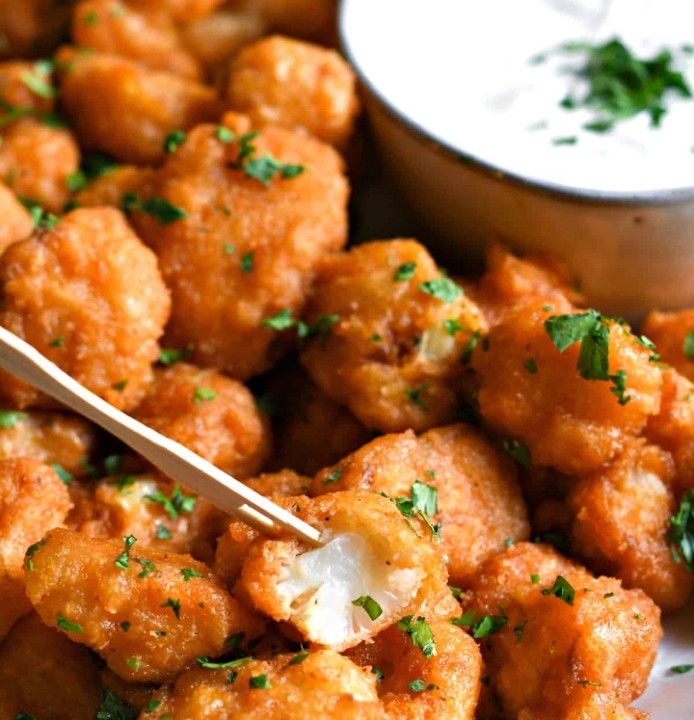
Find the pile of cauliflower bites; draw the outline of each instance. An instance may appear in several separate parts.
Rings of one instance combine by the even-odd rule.
[[[270,538],[227,516],[28,384],[0,371],[0,719],[21,720],[427,719],[454,720],[642,720],[649,716],[629,706],[644,691],[662,634],[660,615],[685,605],[694,584],[694,375],[694,311],[650,314],[640,333],[587,307],[559,262],[549,257],[517,258],[500,244],[489,244],[487,272],[470,282],[448,275],[416,239],[380,239],[347,248],[349,188],[365,173],[355,76],[335,48],[335,4],[330,0],[0,0],[0,322],[102,398],[200,455],[322,531],[321,547],[308,547],[292,536]]]

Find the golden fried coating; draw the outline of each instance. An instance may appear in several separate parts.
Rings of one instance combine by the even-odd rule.
[[[412,642],[408,635],[394,626],[386,629],[372,640],[347,651],[347,655],[359,665],[371,667],[371,673],[383,673],[376,687],[388,717],[406,720],[427,720],[434,717],[440,720],[472,720],[479,695],[482,661],[479,649],[473,639],[462,630],[445,621],[437,621],[430,624],[436,647],[436,654],[428,658]]]
[[[223,0],[128,0],[128,4],[139,10],[146,11],[159,11],[170,15],[176,22],[183,23],[190,23],[204,18],[225,1]]]
[[[465,372],[463,363],[484,325],[479,311],[456,284],[442,274],[425,248],[414,240],[393,240],[363,244],[343,253],[325,257],[320,265],[317,281],[304,315],[309,325],[319,324],[320,318],[333,320],[328,334],[313,340],[302,354],[302,361],[311,376],[328,395],[347,406],[366,427],[388,432],[400,432],[409,428],[420,431],[455,421],[458,406],[455,382]]]
[[[539,298],[509,312],[473,353],[472,365],[479,375],[479,409],[483,419],[491,428],[513,440],[512,450],[520,451],[536,465],[549,465],[566,474],[584,474],[596,469],[617,455],[626,440],[640,433],[650,416],[657,414],[660,404],[662,378],[660,368],[649,360],[652,351],[640,343],[625,326],[577,311],[557,297],[550,306]],[[581,342],[575,341],[561,353],[553,342],[545,322],[561,316],[573,316],[571,331],[579,332],[575,322],[586,323],[590,328],[585,333],[589,349],[597,348],[606,359],[607,376],[604,380],[584,379],[578,371],[587,364],[579,357]],[[593,371],[599,362],[594,359],[586,370]],[[600,333],[604,334],[598,341],[594,338]]]
[[[0,0],[0,36],[4,40],[0,45],[0,58],[27,57],[40,57],[49,54],[58,42],[67,24],[71,10],[71,2],[64,0]]]
[[[31,610],[24,591],[24,573],[22,567],[26,550],[40,539],[49,530],[63,523],[71,504],[67,489],[53,469],[35,460],[26,458],[0,459],[0,599],[0,639],[5,636],[17,619]]]
[[[300,365],[294,364],[274,371],[268,384],[265,397],[269,400],[273,424],[274,447],[271,468],[290,468],[307,475],[312,475],[357,449],[371,438],[371,434],[352,414],[348,409],[331,399],[310,378]]]
[[[438,511],[430,516],[431,523],[441,523],[441,551],[446,555],[451,584],[464,587],[469,584],[482,563],[491,555],[504,547],[505,542],[529,539],[530,529],[513,462],[496,449],[477,429],[459,424],[429,431],[417,438],[412,431],[377,438],[333,466],[318,473],[311,486],[311,495],[342,490],[366,489],[395,498],[409,498],[417,493],[417,483],[436,489]]]
[[[620,578],[626,587],[636,587],[643,590],[665,611],[674,610],[684,605],[694,586],[694,578],[682,563],[674,560],[667,542],[668,520],[676,511],[675,500],[669,488],[674,471],[674,464],[670,455],[659,448],[641,440],[630,442],[612,464],[582,478],[566,501],[574,517],[571,535],[572,548],[576,556],[582,558],[592,571]]]
[[[0,118],[9,123],[14,115],[21,115],[27,111],[39,115],[50,112],[54,109],[56,90],[52,83],[51,73],[52,69],[51,63],[13,60],[0,63]]]
[[[70,641],[61,633],[43,624],[37,614],[31,613],[17,622],[0,648],[0,717],[10,719],[25,713],[42,720],[93,720],[100,702],[100,686],[98,669],[87,649]]]
[[[573,285],[568,269],[555,257],[546,253],[540,253],[522,258],[517,257],[510,252],[500,242],[492,241],[487,248],[486,259],[486,270],[475,287],[473,297],[483,310],[486,319],[490,326],[498,324],[508,311],[530,299],[541,298],[551,304],[553,296],[576,304],[581,302],[582,298]]]
[[[52,213],[61,213],[70,195],[67,185],[67,178],[78,170],[80,159],[79,149],[75,138],[69,130],[59,127],[52,127],[32,118],[25,118],[6,127],[2,133],[0,147],[0,178],[19,196],[39,205]]]
[[[35,410],[22,413],[7,411],[0,411],[0,459],[6,459],[23,457],[30,458],[49,465],[59,465],[68,480],[71,475],[82,476],[87,473],[86,462],[96,446],[97,436],[95,427],[83,418],[70,414]]]
[[[270,660],[247,659],[224,669],[195,669],[182,674],[171,687],[165,688],[154,696],[162,703],[152,712],[143,717],[161,720],[168,717],[174,720],[231,720],[237,718],[248,720],[361,720],[382,720],[384,713],[375,689],[376,677],[368,671],[360,668],[348,659],[331,650],[320,650],[316,652],[280,655]]]
[[[313,499],[299,497],[285,500],[282,505],[323,532],[324,544],[318,548],[308,548],[295,539],[268,539],[259,537],[252,541],[246,551],[237,590],[257,609],[275,620],[288,623],[304,641],[340,650],[353,646],[375,635],[398,619],[409,614],[426,616],[443,611],[452,598],[445,584],[447,575],[444,563],[437,550],[420,533],[425,527],[415,519],[407,520],[389,499],[370,492],[349,491],[326,495]]]
[[[315,265],[324,253],[339,249],[346,240],[346,205],[348,189],[340,158],[332,148],[320,142],[283,129],[267,128],[255,138],[233,125],[239,142],[229,142],[228,130],[212,126],[198,126],[161,167],[155,194],[187,215],[164,226],[153,217],[136,212],[133,217],[144,238],[154,246],[173,299],[172,317],[166,332],[166,345],[181,349],[194,344],[192,359],[199,365],[217,367],[242,381],[271,367],[279,351],[273,343],[278,332],[262,326],[264,321],[282,311],[300,312]],[[268,178],[266,186],[251,161],[262,164],[267,153],[291,167],[299,164],[306,169],[297,176]],[[242,160],[245,170],[237,168],[241,145],[246,155]]]
[[[497,704],[496,713],[482,712],[480,717],[529,718],[536,720],[574,720],[578,718],[628,718],[626,706],[644,691],[662,633],[657,606],[640,590],[624,590],[618,580],[606,577],[594,578],[584,569],[545,546],[520,543],[499,554],[486,563],[464,604],[464,610],[475,613],[472,628],[479,639],[492,691]]]
[[[113,477],[99,482],[81,498],[68,518],[67,525],[91,537],[119,539],[128,535],[136,536],[141,546],[151,547],[162,552],[187,553],[204,562],[214,556],[217,538],[225,531],[230,518],[202,498],[196,498],[192,493],[155,474],[145,475],[134,475],[118,472]]]
[[[83,54],[66,47],[60,53],[62,109],[70,120],[83,147],[104,152],[123,162],[138,163],[158,162],[164,154],[164,141],[168,133],[178,130],[185,130],[198,123],[213,120],[221,113],[219,101],[213,89],[199,83],[170,73],[148,69],[131,60],[108,54]]]
[[[33,227],[33,222],[29,213],[19,201],[14,193],[4,184],[0,183],[0,216],[3,220],[0,224],[0,255],[12,243],[25,238],[31,234]]]
[[[278,35],[264,38],[244,48],[234,59],[230,67],[227,96],[231,108],[249,115],[256,126],[277,125],[306,132],[339,148],[344,148],[353,130],[355,118],[359,109],[354,72],[336,51]]]
[[[201,76],[201,70],[195,58],[183,48],[173,19],[165,12],[137,11],[134,7],[119,0],[82,0],[75,8],[72,20],[72,38],[75,45],[101,53],[116,55],[136,61],[152,69],[166,71],[184,78],[198,80]]]
[[[651,311],[646,318],[641,328],[641,332],[655,344],[662,361],[671,365],[681,374],[694,382],[694,309],[686,309],[676,312],[669,312]]]
[[[0,324],[20,336],[85,386],[120,409],[131,409],[140,401],[151,378],[151,365],[159,354],[158,340],[168,317],[170,302],[153,254],[132,231],[121,214],[113,209],[76,209],[50,229],[10,246],[0,259],[0,283],[3,291],[0,306]],[[3,372],[1,395],[22,407],[46,402],[35,389]]]
[[[670,452],[675,461],[676,473],[673,483],[673,490],[677,499],[689,490],[694,487],[694,385],[677,371],[671,368],[664,368],[662,375],[664,380],[660,412],[649,419],[646,431],[647,437]]]
[[[199,656],[214,656],[222,653],[226,637],[243,630],[250,638],[262,634],[263,623],[245,609],[226,591],[205,565],[186,555],[168,554],[134,544],[129,550],[127,541],[91,539],[81,533],[59,529],[49,533],[31,559],[33,569],[26,566],[27,595],[44,622],[67,633],[72,640],[87,645],[100,654],[115,673],[129,681],[163,682],[182,670]]]
[[[155,370],[153,380],[143,400],[133,413],[136,418],[161,433],[181,443],[226,472],[240,478],[250,477],[258,473],[269,454],[271,443],[269,421],[256,407],[254,397],[244,385],[211,369],[205,369],[184,363],[178,363],[170,367]]]
[[[122,165],[108,171],[88,183],[86,187],[75,194],[74,200],[78,206],[95,207],[109,206],[122,208],[124,197],[129,194],[143,195],[147,194],[155,173],[153,168],[128,165]]]
[[[289,469],[285,469],[272,473],[264,473],[254,478],[246,479],[244,483],[260,494],[269,497],[287,497],[306,494],[311,484],[311,478],[301,475]]]

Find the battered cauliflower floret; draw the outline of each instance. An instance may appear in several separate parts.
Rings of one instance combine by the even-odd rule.
[[[0,459],[31,458],[47,465],[59,466],[58,471],[63,474],[65,481],[69,482],[71,476],[82,476],[87,474],[87,461],[96,447],[97,435],[95,427],[85,419],[78,416],[46,411],[17,412],[0,410]]]
[[[80,158],[79,149],[75,138],[69,130],[59,127],[52,127],[32,118],[25,118],[9,125],[1,132],[0,155],[0,177],[17,195],[30,201],[53,213],[61,213],[70,196],[67,184],[68,178],[79,169]]]
[[[654,343],[662,361],[669,364],[691,381],[694,381],[694,309],[687,309],[676,312],[669,312],[651,311],[647,316],[641,328],[641,332]]]
[[[284,129],[266,128],[257,136],[249,134],[250,126],[241,119],[232,127],[199,126],[189,133],[185,142],[169,156],[161,169],[155,189],[156,195],[185,213],[185,217],[164,225],[142,211],[133,213],[133,221],[157,252],[164,278],[173,295],[173,311],[166,335],[166,346],[182,349],[192,345],[192,361],[199,365],[215,367],[242,381],[271,367],[281,352],[275,341],[278,333],[263,323],[282,312],[299,316],[317,261],[327,252],[339,249],[346,242],[346,205],[348,189],[340,158],[330,146]],[[293,169],[285,178],[279,171],[271,178],[261,171],[268,154]]]
[[[74,210],[56,225],[8,248],[0,259],[0,324],[24,339],[82,384],[118,408],[126,410],[133,408],[143,396],[151,377],[151,365],[159,355],[158,341],[169,313],[170,301],[153,253],[137,238],[118,211],[106,208]],[[37,390],[3,372],[1,395],[21,407],[49,402]]]
[[[25,718],[29,716],[49,720],[93,720],[100,703],[100,686],[98,668],[87,649],[72,642],[59,632],[44,625],[34,612],[18,621],[0,647],[0,718]]]
[[[303,641],[341,651],[373,636],[403,616],[440,612],[451,597],[446,586],[446,568],[436,549],[419,533],[423,526],[402,516],[391,501],[376,494],[361,492],[340,492],[313,499],[298,497],[284,502],[296,515],[321,530],[323,544],[317,548],[308,548],[295,539],[276,539],[256,538],[248,547],[236,589],[259,610],[275,620],[288,623]]]
[[[27,596],[45,624],[62,630],[74,641],[86,645],[101,655],[111,669],[127,681],[163,682],[178,673],[200,656],[216,656],[223,652],[226,638],[240,631],[253,638],[262,634],[264,623],[249,612],[225,590],[206,566],[189,556],[165,553],[149,548],[140,548],[133,539],[113,540],[91,539],[81,533],[56,528],[48,534],[37,549],[30,553],[25,564]]]
[[[479,377],[478,403],[482,419],[495,431],[509,437],[509,449],[526,462],[530,459],[534,465],[547,465],[567,474],[586,474],[608,462],[620,452],[625,442],[642,431],[649,417],[657,413],[660,406],[662,376],[660,368],[649,360],[653,352],[630,333],[627,326],[603,318],[592,311],[579,311],[557,298],[550,303],[537,299],[508,312],[504,318],[474,350],[472,364]]]
[[[0,460],[0,596],[2,600],[0,607],[0,639],[4,636],[15,621],[31,609],[24,594],[24,574],[22,566],[25,552],[50,529],[63,523],[71,505],[67,489],[53,469],[37,461],[25,458]]]
[[[329,331],[310,342],[302,356],[302,362],[314,380],[332,398],[346,405],[365,426],[385,432],[398,432],[410,428],[421,431],[454,421],[458,410],[456,383],[465,372],[464,363],[485,325],[478,308],[466,297],[459,286],[442,274],[425,248],[414,240],[393,240],[363,244],[343,253],[325,257],[319,268],[317,280],[305,313],[305,319],[311,327],[328,317],[331,321]]]
[[[240,478],[250,477],[259,472],[269,453],[271,440],[269,423],[256,407],[253,396],[244,385],[213,370],[182,363],[155,371],[153,380],[144,399],[132,414],[148,426],[186,446],[226,472]]]
[[[9,245],[14,242],[24,239],[30,235],[33,229],[33,222],[29,213],[16,196],[8,187],[0,183],[0,217],[4,218],[0,226],[0,256]]]
[[[126,3],[119,0],[83,0],[77,4],[73,14],[71,32],[73,41],[76,46],[98,52],[120,56],[136,61],[151,69],[167,71],[182,78],[197,80],[201,77],[201,70],[195,58],[183,48],[175,22],[170,15],[160,11],[138,11],[132,3]]]
[[[3,120],[3,124],[11,122],[13,115],[16,111],[35,113],[39,116],[54,111],[56,90],[52,82],[52,67],[50,63],[13,60],[0,63],[0,116]]]
[[[396,626],[389,627],[371,641],[347,651],[346,655],[362,666],[368,666],[374,674],[379,673],[377,689],[387,717],[405,720],[424,720],[431,717],[440,720],[473,720],[478,699],[482,664],[480,651],[473,639],[462,630],[446,621],[434,621],[430,626],[436,648],[436,655],[427,658],[406,633]]]
[[[40,57],[51,53],[60,39],[71,13],[71,3],[61,0],[0,0],[0,34],[3,38],[3,42],[0,46],[0,58],[27,57]]]
[[[231,108],[249,115],[256,126],[277,125],[306,132],[339,148],[344,148],[352,133],[359,106],[354,72],[336,51],[281,36],[270,36],[262,39],[244,48],[234,59],[230,67],[227,96]]]
[[[520,543],[499,554],[486,563],[469,596],[464,601],[465,614],[460,619],[480,639],[483,658],[490,677],[491,706],[481,710],[480,717],[532,718],[536,720],[574,720],[578,718],[632,718],[627,707],[645,689],[662,634],[658,607],[640,590],[624,590],[618,580],[606,577],[594,578],[584,569],[545,546]]]
[[[460,424],[432,430],[417,438],[411,430],[397,435],[388,435],[374,440],[337,464],[318,473],[311,487],[311,494],[315,495],[342,490],[366,489],[398,499],[416,499],[418,495],[436,493],[433,505],[436,511],[429,516],[430,523],[440,524],[441,549],[447,560],[451,584],[464,587],[470,583],[484,560],[503,548],[506,542],[529,539],[530,529],[513,462],[497,449],[476,429]]]
[[[166,687],[154,697],[162,702],[153,713],[148,713],[146,717],[161,720],[169,716],[172,720],[231,720],[237,718],[250,720],[383,720],[384,711],[376,692],[376,678],[372,673],[360,668],[348,659],[331,650],[280,655],[270,660],[248,659],[233,665],[233,669],[193,669],[181,675],[171,687]]]
[[[220,104],[214,89],[196,82],[167,72],[151,70],[134,61],[108,54],[83,54],[66,47],[59,55],[61,99],[62,107],[84,148],[98,150],[124,162],[145,164],[160,161],[164,154],[164,142],[168,133],[189,128],[198,123],[214,120],[220,113]]]

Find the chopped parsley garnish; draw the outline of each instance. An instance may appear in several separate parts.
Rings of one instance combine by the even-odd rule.
[[[532,358],[528,358],[523,364],[524,368],[532,375],[537,374],[538,370],[537,362]]]
[[[416,679],[408,682],[408,686],[413,693],[419,693],[426,690],[428,691],[438,689],[438,686],[432,683],[428,684],[422,679]]]
[[[164,602],[159,607],[166,608],[170,607],[174,613],[177,619],[180,620],[180,601],[170,598],[169,598]]]
[[[77,633],[82,633],[84,628],[80,625],[71,621],[59,613],[57,616],[57,627],[58,627],[66,631]]]
[[[33,558],[35,554],[42,546],[46,544],[47,540],[43,539],[31,545],[27,550],[25,554],[25,558],[26,566],[28,571],[33,571],[34,569]]]
[[[130,564],[129,562],[130,558],[130,551],[133,545],[137,540],[136,536],[130,535],[123,538],[124,544],[124,551],[115,559],[115,565],[119,568],[124,570],[129,568]]]
[[[419,285],[419,289],[423,292],[432,296],[445,303],[451,303],[460,297],[463,293],[463,289],[448,277],[442,277],[427,281]]]
[[[534,585],[539,583],[541,578],[539,574],[533,572],[530,576],[531,581]]]
[[[136,558],[135,561],[144,569],[138,574],[138,578],[143,579],[149,575],[157,571],[156,563],[142,558]]]
[[[455,319],[448,319],[444,321],[444,328],[449,335],[453,337],[458,332],[462,332],[465,328],[461,324],[458,319],[454,318]]]
[[[556,146],[572,146],[577,144],[578,140],[576,136],[562,136],[564,137],[558,137],[553,139],[552,144]]]
[[[131,212],[137,210],[154,217],[163,225],[167,225],[187,217],[187,211],[174,205],[164,198],[158,197],[154,197],[141,201],[137,193],[130,192],[124,195],[122,202],[122,209],[126,212]]]
[[[631,395],[626,395],[625,393],[626,389],[627,375],[625,371],[620,369],[615,374],[610,376],[610,380],[613,386],[609,389],[617,398],[620,405],[626,405],[631,399]]]
[[[244,274],[248,274],[252,272],[254,264],[254,251],[249,251],[242,256],[240,261],[241,269]]]
[[[462,596],[462,592],[461,588],[456,587],[452,586],[449,585],[449,589],[451,593],[456,600],[460,600]]]
[[[186,138],[186,133],[182,130],[176,130],[167,134],[164,141],[164,151],[169,154],[174,152],[182,145]]]
[[[371,673],[375,675],[376,677],[377,682],[381,681],[384,677],[384,673],[377,667],[372,667],[371,672]]]
[[[332,484],[338,482],[341,478],[343,474],[343,470],[341,468],[337,468],[329,473],[322,481],[324,485]]]
[[[223,250],[226,255],[231,255],[235,254],[236,250],[235,246],[233,244],[225,243],[224,242],[223,246]]]
[[[194,404],[199,405],[203,402],[207,401],[211,401],[217,397],[217,392],[210,388],[203,387],[197,386],[194,390]]]
[[[472,354],[474,350],[477,346],[479,342],[481,335],[481,330],[476,330],[471,335],[461,356],[461,363],[464,365],[468,364],[471,358]]]
[[[160,705],[162,701],[155,699],[151,699],[148,703],[146,707],[146,713],[150,713],[157,709]]]
[[[330,333],[332,326],[339,321],[340,317],[337,315],[324,315],[317,318],[313,327],[300,319],[293,318],[293,311],[289,308],[285,308],[274,315],[264,319],[260,326],[266,328],[281,332],[295,327],[298,337],[309,339],[315,337],[320,337],[325,340]]]
[[[140,665],[140,663],[137,659],[133,658],[128,658],[125,660],[125,664],[132,669],[135,670],[139,669]]]
[[[531,464],[531,456],[530,449],[525,445],[515,440],[504,440],[502,446],[504,451],[517,462],[525,467],[529,467]]]
[[[508,618],[505,613],[498,615],[485,615],[475,620],[476,611],[469,611],[458,617],[450,620],[451,623],[460,627],[469,627],[472,631],[473,638],[478,639],[486,638],[497,632],[507,624]]]
[[[73,479],[73,475],[62,467],[60,464],[55,463],[50,465],[56,473],[60,479],[65,485],[69,485]]]
[[[584,687],[601,687],[601,683],[597,681],[592,681],[585,679],[583,680],[578,681],[578,684],[582,685]]]
[[[181,569],[181,573],[183,577],[186,582],[190,581],[193,578],[202,578],[205,576],[196,569],[191,567],[192,568],[185,568]]]
[[[128,703],[109,690],[102,689],[101,703],[95,715],[95,720],[136,720],[138,716],[137,711]]]
[[[600,45],[592,45],[584,43],[570,43],[563,46],[564,52],[579,52],[587,54],[586,63],[574,73],[588,82],[589,90],[583,98],[569,97],[561,105],[569,110],[578,107],[590,108],[596,112],[596,120],[585,125],[585,129],[601,132],[611,129],[614,124],[643,112],[649,114],[651,127],[658,127],[666,110],[664,102],[666,94],[673,92],[685,98],[693,97],[684,75],[672,68],[673,56],[668,50],[663,50],[650,59],[639,59],[616,37]]]
[[[415,405],[425,412],[428,412],[428,408],[421,396],[425,393],[429,386],[427,382],[414,389],[405,389],[404,392],[405,396],[409,398]]]
[[[438,512],[438,489],[416,479],[410,490],[410,498],[404,497],[396,497],[393,502],[404,517],[419,517],[429,529],[433,538],[439,540],[440,536],[441,524],[432,524],[431,517]]]
[[[379,603],[370,596],[364,595],[352,601],[352,605],[363,608],[371,620],[375,620],[383,614],[383,610]]]
[[[123,631],[124,632],[128,632],[132,624],[128,621],[124,621],[120,623],[120,626]]]
[[[0,410],[0,429],[11,429],[15,427],[19,421],[26,419],[28,417],[26,413],[22,412],[7,410]]]
[[[194,345],[190,343],[182,350],[171,348],[165,348],[161,350],[158,362],[166,366],[170,366],[187,359],[191,356],[194,350]]]
[[[683,664],[681,665],[677,665],[669,668],[672,673],[679,674],[684,674],[689,672],[694,669],[694,664]]]
[[[266,674],[262,674],[257,676],[252,676],[249,681],[249,687],[252,689],[270,689],[272,686]]]
[[[54,68],[53,62],[47,61],[40,62],[35,63],[33,72],[25,72],[21,74],[20,79],[23,84],[36,95],[45,99],[53,99],[57,97],[58,91],[51,84],[49,80],[50,75]]]
[[[298,653],[291,658],[288,665],[296,665],[300,664],[308,657],[310,653],[306,649],[301,649]]]
[[[290,179],[298,176],[305,171],[304,165],[296,164],[289,164],[279,161],[267,152],[260,157],[255,156],[256,148],[252,141],[259,135],[258,131],[252,131],[238,137],[239,147],[237,161],[228,165],[234,169],[241,169],[250,178],[258,180],[265,187],[269,186],[270,181],[279,175],[282,179]]]
[[[410,615],[403,618],[396,623],[396,628],[401,631],[409,635],[413,645],[421,650],[425,658],[429,658],[436,655],[436,648],[433,634],[429,625],[423,617],[418,617],[414,620],[414,616]]]
[[[694,330],[690,330],[686,335],[684,339],[682,349],[685,356],[690,360],[694,360]]]
[[[195,507],[196,503],[196,496],[184,496],[181,491],[180,485],[176,484],[173,489],[171,498],[166,497],[162,492],[158,490],[153,493],[144,496],[145,499],[162,505],[164,509],[172,520],[176,520],[181,513],[191,513]]]
[[[224,662],[217,662],[211,661],[206,657],[196,657],[196,663],[200,666],[207,669],[224,669],[237,668],[251,661],[253,657],[247,656]]]
[[[169,540],[173,537],[170,531],[167,527],[162,525],[158,525],[155,532],[155,538],[158,540]]]
[[[241,631],[231,635],[225,640],[224,645],[229,648],[236,648],[240,647],[242,643],[245,636],[245,631]]]
[[[400,282],[407,281],[411,280],[415,273],[416,267],[416,263],[412,262],[406,262],[398,267],[393,275],[393,280]]]
[[[227,144],[233,142],[235,136],[233,132],[228,128],[224,126],[217,126],[214,131],[215,137],[221,142]]]
[[[522,640],[528,620],[524,620],[512,629],[516,636],[516,643],[518,643]]]
[[[65,181],[65,185],[70,192],[78,192],[86,188],[89,182],[85,172],[79,169],[78,170],[68,175]]]
[[[121,392],[127,387],[128,381],[129,380],[122,380],[115,383],[113,383],[111,387],[115,390],[119,392]]]
[[[558,574],[552,587],[543,589],[542,594],[546,596],[553,595],[562,600],[569,605],[574,605],[575,590],[563,576],[559,575]]]
[[[62,347],[64,343],[64,338],[62,337],[57,337],[49,343],[50,348],[51,347]]]
[[[678,512],[669,519],[669,528],[667,536],[667,541],[670,546],[673,559],[677,562],[683,561],[688,571],[694,574],[694,490],[692,490],[682,498]]]

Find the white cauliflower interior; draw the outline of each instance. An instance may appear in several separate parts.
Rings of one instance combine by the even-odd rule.
[[[323,546],[297,555],[283,566],[283,576],[277,584],[277,593],[291,622],[306,628],[310,640],[326,646],[340,646],[358,637],[371,635],[374,622],[365,609],[354,605],[352,601],[367,595],[378,603],[385,615],[406,606],[421,584],[425,572],[416,568],[396,568],[389,564],[389,558],[380,558],[364,538],[354,533],[340,533],[331,537],[326,533],[328,539]]]

